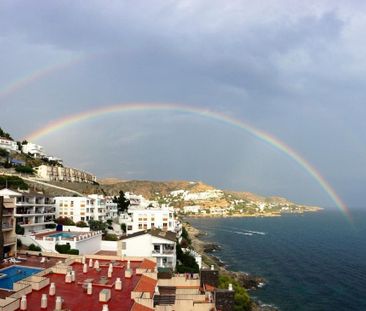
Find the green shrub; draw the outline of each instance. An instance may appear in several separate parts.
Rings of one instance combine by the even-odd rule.
[[[8,186],[8,188],[15,189],[19,188],[23,190],[27,190],[28,189],[28,185],[19,177],[17,176],[13,176],[3,175],[5,176],[0,176],[0,187],[2,188],[6,187],[7,184]]]
[[[121,229],[125,234],[126,232],[126,225],[127,224],[123,223],[121,225]]]
[[[75,224],[73,220],[67,217],[58,217],[55,221],[57,224],[69,226],[74,226]]]
[[[47,229],[52,229],[56,228],[56,224],[46,224],[45,227]]]
[[[0,148],[0,156],[3,157],[7,157],[9,154],[10,153],[6,150],[2,148]]]
[[[103,240],[110,241],[117,241],[118,239],[117,235],[115,234],[111,234],[107,233],[109,234],[105,234],[103,238]]]
[[[88,227],[87,223],[83,221],[78,221],[76,224],[77,227]]]
[[[24,235],[25,229],[18,224],[16,224],[16,234],[20,235]]]
[[[16,166],[15,169],[16,172],[28,174],[33,174],[34,172],[33,168],[29,166],[25,166],[19,165],[21,166]]]
[[[79,255],[79,250],[77,249],[70,249],[68,253],[68,254],[75,255]]]
[[[233,288],[235,292],[234,301],[235,305],[234,306],[234,311],[245,310],[250,310],[250,298],[245,288],[240,285],[238,281],[231,277],[226,275],[220,275],[219,278],[219,288],[226,289],[227,289],[230,283],[233,285]]]
[[[55,247],[56,251],[62,254],[68,254],[77,255],[79,254],[79,250],[77,249],[71,249],[71,247],[69,243],[65,244],[56,244]]]
[[[41,251],[41,248],[40,247],[33,244],[31,244],[28,246],[28,250],[33,251]]]
[[[22,241],[19,239],[17,239],[17,247],[21,247],[22,245]]]

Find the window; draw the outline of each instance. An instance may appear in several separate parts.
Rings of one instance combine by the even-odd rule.
[[[140,224],[142,223],[138,224],[138,229],[142,229],[142,224]]]
[[[151,223],[151,228],[154,228],[155,226],[155,224],[153,223]]]
[[[122,250],[126,250],[126,242],[122,242]]]
[[[131,231],[132,229],[132,225],[129,225],[127,228],[127,230]]]
[[[81,219],[80,217],[81,221],[85,221],[85,217],[81,217]]]
[[[145,229],[147,229],[147,224],[144,224],[143,227]]]
[[[167,227],[167,223],[163,223],[163,228],[166,229]]]

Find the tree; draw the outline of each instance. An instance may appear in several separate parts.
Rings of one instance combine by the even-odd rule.
[[[55,219],[55,223],[62,225],[70,226],[74,226],[75,224],[73,220],[67,217],[57,217],[59,218]]]
[[[89,220],[88,225],[89,223],[90,230],[95,231],[104,231],[106,229],[107,225],[107,224],[101,221],[97,220]]]
[[[115,196],[113,199],[113,202],[116,203],[117,203],[117,207],[119,215],[121,213],[122,213],[127,210],[129,205],[130,205],[130,201],[128,199],[127,200],[123,191],[120,191],[118,197]]]
[[[123,223],[119,226],[121,226],[121,230],[125,233],[126,233],[126,225],[127,224]]]

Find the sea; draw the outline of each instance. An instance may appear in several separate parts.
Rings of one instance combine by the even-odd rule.
[[[190,218],[186,220],[204,233],[208,233],[200,239],[211,242],[217,242],[222,248],[213,254],[223,261],[229,270],[245,272],[263,277],[267,280],[264,287],[249,292],[251,296],[262,303],[272,305],[283,311],[315,311],[366,310],[366,208],[365,211],[359,210],[354,210],[350,219],[338,211],[325,210],[316,213],[296,214],[289,214],[278,217],[246,218]]]

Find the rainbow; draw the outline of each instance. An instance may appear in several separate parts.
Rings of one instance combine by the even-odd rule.
[[[313,166],[297,152],[277,138],[263,131],[256,128],[248,123],[224,114],[186,105],[179,104],[153,103],[124,103],[100,107],[90,110],[69,116],[53,121],[44,127],[37,130],[24,139],[31,141],[35,141],[56,131],[76,123],[106,115],[114,113],[146,111],[172,111],[190,113],[222,122],[241,129],[252,135],[256,138],[273,146],[284,153],[300,165],[308,174],[312,176],[328,195],[340,210],[350,219],[350,212],[348,208],[332,187],[320,173],[317,169]]]
[[[37,70],[6,85],[0,88],[0,100],[5,97],[9,96],[14,93],[32,83],[36,81],[44,78],[58,71],[75,65],[89,58],[84,56],[78,56],[80,57],[75,57],[71,59],[64,62],[48,66]]]

